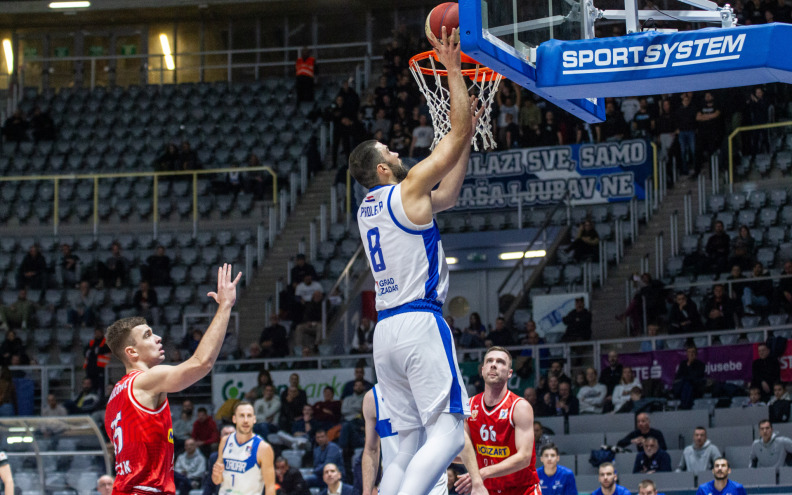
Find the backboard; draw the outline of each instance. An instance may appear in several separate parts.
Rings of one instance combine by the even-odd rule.
[[[568,100],[556,98],[536,86],[536,67],[535,62],[536,48],[542,43],[551,39],[578,40],[593,37],[593,28],[589,24],[589,16],[582,15],[581,8],[585,3],[581,0],[460,0],[459,4],[462,51],[479,62],[490,67],[504,76],[587,122],[601,122],[604,118],[604,99],[586,98]]]

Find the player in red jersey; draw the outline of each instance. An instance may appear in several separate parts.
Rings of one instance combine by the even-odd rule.
[[[465,430],[473,444],[466,442],[465,450],[474,448],[480,474],[490,495],[541,495],[539,480],[533,460],[534,448],[533,411],[529,403],[521,397],[508,390],[507,383],[512,374],[512,357],[506,349],[497,346],[489,348],[485,355],[481,373],[485,383],[485,392],[470,398],[471,416],[466,420]],[[470,485],[469,475],[462,475],[456,483],[458,493],[468,493]]]
[[[218,271],[217,292],[206,294],[219,304],[216,314],[192,357],[177,366],[160,365],[165,358],[161,337],[156,335],[143,318],[134,317],[118,320],[108,328],[106,340],[112,352],[125,365],[127,374],[115,385],[107,405],[105,419],[106,432],[113,442],[115,453],[115,479],[112,494],[167,495],[175,494],[173,466],[174,462],[173,430],[167,394],[184,390],[208,374],[216,361],[225,336],[231,311],[236,299],[236,286],[242,276],[240,272],[232,282],[232,266],[225,263]]]

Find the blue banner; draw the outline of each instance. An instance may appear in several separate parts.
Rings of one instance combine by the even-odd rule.
[[[557,98],[595,98],[609,96],[630,96],[672,93],[779,82],[792,82],[792,59],[786,51],[792,44],[792,24],[773,23],[764,25],[728,28],[714,28],[674,33],[646,32],[611,38],[569,41],[551,40],[541,44],[537,49],[537,86]]]
[[[578,205],[623,201],[645,198],[644,183],[653,174],[653,150],[649,142],[644,140],[630,140],[617,142],[517,149],[497,152],[471,154],[466,175],[456,209],[483,209],[516,207],[520,200],[525,206],[551,204],[562,201],[568,193],[572,203]]]

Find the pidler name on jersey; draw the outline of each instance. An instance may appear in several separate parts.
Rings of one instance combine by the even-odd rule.
[[[491,457],[500,458],[505,458],[510,456],[510,450],[508,446],[499,446],[477,445],[477,450],[480,455]]]
[[[383,210],[384,206],[383,202],[381,201],[375,203],[373,196],[368,196],[360,207],[360,217],[372,217],[377,215]]]

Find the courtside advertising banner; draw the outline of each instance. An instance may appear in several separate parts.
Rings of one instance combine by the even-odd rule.
[[[558,203],[568,197],[573,205],[599,204],[605,202],[629,201],[633,198],[645,199],[644,182],[653,175],[653,149],[647,140],[628,140],[615,142],[578,144],[563,146],[524,148],[496,152],[471,154],[466,175],[456,207],[469,210],[500,208],[516,208],[521,202],[523,206],[544,205]]]
[[[651,31],[616,37],[569,41],[551,40],[542,43],[537,49],[537,87],[557,98],[590,98],[612,96],[633,96],[674,93],[760,84],[788,80],[792,75],[792,59],[786,51],[792,44],[792,25],[778,23],[728,28],[713,28],[671,33]]]
[[[710,347],[703,347],[698,349],[698,359],[705,363],[707,376],[715,381],[743,380],[748,383],[751,379],[752,367],[755,344],[741,344],[737,345]],[[632,368],[638,380],[661,379],[665,386],[669,387],[673,385],[675,375],[679,365],[686,360],[686,349],[681,349],[619,354],[619,362]],[[607,354],[602,354],[600,365],[604,368],[608,366]],[[782,371],[782,381],[784,376]]]
[[[308,403],[312,404],[323,400],[322,390],[327,386],[331,386],[335,391],[334,400],[340,400],[341,394],[344,384],[354,379],[354,368],[338,368],[336,369],[322,369],[270,371],[271,376],[279,396],[288,386],[289,376],[293,373],[299,373],[300,379],[300,387],[306,392]],[[231,398],[237,398],[242,399],[246,393],[255,387],[257,383],[258,372],[236,372],[232,373],[212,373],[212,403],[216,411],[225,401]],[[365,379],[373,383],[371,370],[365,369]]]

